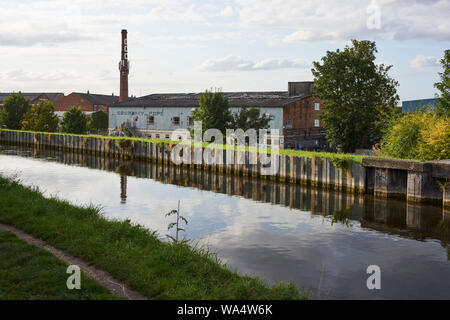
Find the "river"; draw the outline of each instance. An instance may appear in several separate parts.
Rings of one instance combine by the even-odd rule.
[[[161,239],[167,241],[167,225],[175,219],[164,215],[175,208],[180,199],[180,213],[189,221],[180,235],[216,253],[223,262],[240,273],[260,277],[272,283],[280,281],[293,282],[299,287],[310,291],[312,299],[450,299],[450,216],[444,215],[441,207],[408,204],[404,201],[379,199],[368,196],[334,192],[258,179],[224,175],[135,161],[127,161],[22,147],[0,146],[0,174],[9,177],[17,177],[24,185],[37,186],[46,197],[55,196],[75,204],[100,206],[105,217],[112,219],[129,219],[159,233]],[[371,265],[379,266],[381,273],[381,289],[369,290],[366,284],[369,275],[366,269]]]

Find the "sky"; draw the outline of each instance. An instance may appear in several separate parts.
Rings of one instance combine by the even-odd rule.
[[[120,59],[121,29],[128,29],[128,56],[130,60],[129,95],[141,96],[153,93],[202,92],[206,89],[219,88],[223,91],[286,91],[288,81],[313,81],[311,70],[313,61],[319,61],[327,52],[345,48],[351,39],[376,41],[378,52],[376,62],[394,65],[389,74],[400,83],[398,90],[401,100],[432,98],[436,92],[433,84],[439,80],[438,74],[442,69],[438,61],[450,46],[450,0],[238,0],[204,1],[168,0],[161,1],[83,0],[62,1],[58,0],[22,1],[0,0],[0,92],[20,91],[25,92],[87,92],[119,95],[119,76],[118,63]]]

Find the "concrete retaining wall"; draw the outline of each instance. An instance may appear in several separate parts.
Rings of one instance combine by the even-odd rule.
[[[402,198],[412,202],[441,202],[447,209],[450,205],[450,160],[427,162],[422,162],[386,159],[372,157],[364,158],[362,164],[354,162],[346,162],[346,168],[338,168],[331,159],[312,157],[312,158],[278,154],[272,156],[270,162],[264,163],[263,154],[256,154],[244,151],[213,149],[189,146],[183,148],[182,154],[186,161],[178,166],[174,165],[173,159],[175,144],[149,142],[126,139],[114,139],[106,137],[96,137],[0,130],[0,142],[17,145],[28,145],[40,148],[74,152],[82,154],[97,155],[117,159],[136,159],[155,162],[170,167],[181,167],[216,173],[253,177],[340,191],[371,194],[383,198]],[[269,174],[265,170],[275,163],[279,163],[278,168]],[[256,158],[256,163],[250,160]]]

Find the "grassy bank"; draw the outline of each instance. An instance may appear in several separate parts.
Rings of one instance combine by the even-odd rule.
[[[94,207],[81,208],[57,199],[46,199],[37,191],[23,186],[16,182],[0,177],[0,222],[12,225],[46,241],[52,245],[81,258],[98,268],[107,271],[114,277],[126,283],[132,288],[151,298],[160,299],[295,299],[306,298],[305,294],[298,292],[294,285],[282,284],[271,286],[259,279],[242,276],[229,270],[210,254],[183,244],[166,243],[159,240],[155,234],[140,226],[132,224],[128,221],[112,221],[105,219]]]
[[[0,230],[0,299],[5,300],[56,299],[60,300],[65,299],[116,299],[118,298],[110,294],[108,290],[96,282],[86,277],[81,272],[81,289],[77,290],[69,290],[65,284],[69,275],[66,272],[68,266],[46,251],[35,246],[27,244],[26,242],[18,238],[11,232]]]
[[[287,149],[279,149],[279,154],[311,158],[316,157],[325,158],[335,160],[346,160],[358,162],[362,162],[362,160],[365,156],[349,154],[337,153],[323,152],[307,151]],[[160,139],[154,139],[130,137],[99,136],[91,135],[66,134],[64,133],[56,132],[54,133],[44,133],[47,134],[56,134],[76,136],[121,140],[125,139],[139,141],[151,142],[157,144],[161,143],[172,144],[177,144],[181,143],[186,144],[185,142]],[[201,143],[196,143],[195,146],[199,146],[226,150],[227,149],[231,149],[239,151],[259,152],[259,148],[246,146],[233,146],[217,144],[213,144],[206,142]],[[0,129],[0,131],[13,131],[34,133],[29,131],[18,130]],[[262,152],[266,152],[271,153],[271,148],[265,148],[260,150]]]

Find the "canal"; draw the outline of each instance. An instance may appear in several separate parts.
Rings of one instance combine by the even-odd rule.
[[[311,188],[237,176],[227,176],[177,167],[156,165],[148,162],[128,161],[54,151],[0,145],[0,175],[18,178],[22,184],[37,187],[47,197],[55,196],[79,205],[95,205],[101,207],[105,217],[112,219],[129,219],[159,233],[160,239],[167,240],[166,234],[175,235],[166,226],[175,219],[164,215],[177,207],[178,199],[181,204],[181,214],[189,221],[180,235],[213,252],[231,268],[241,273],[260,277],[272,283],[280,281],[291,282],[309,291],[313,299],[450,299],[450,216],[444,215],[441,207],[408,204],[404,201],[378,199],[368,196],[333,192]],[[381,290],[369,290],[365,282],[369,276],[366,271],[369,265],[378,265],[381,271]]]

